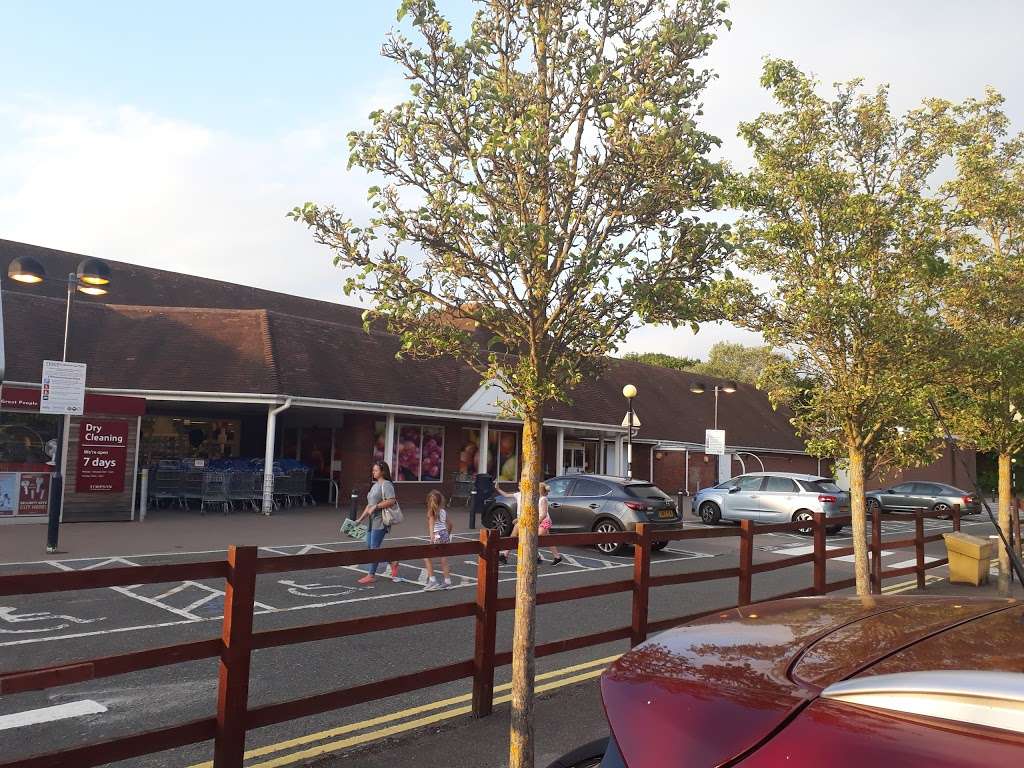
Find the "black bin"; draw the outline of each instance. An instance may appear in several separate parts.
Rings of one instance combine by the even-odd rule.
[[[470,512],[470,529],[476,528],[476,521],[478,516],[482,516],[484,510],[488,502],[492,499],[495,494],[495,486],[493,477],[489,474],[485,473],[480,473],[475,476],[473,502]]]

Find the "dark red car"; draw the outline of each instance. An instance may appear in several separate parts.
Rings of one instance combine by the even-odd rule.
[[[723,612],[657,635],[620,658],[602,677],[602,696],[612,735],[602,758],[579,754],[555,765],[610,768],[703,768],[708,766],[870,768],[894,766],[967,767],[1024,766],[1024,604],[1016,600],[893,596],[864,598],[800,598],[769,602]]]

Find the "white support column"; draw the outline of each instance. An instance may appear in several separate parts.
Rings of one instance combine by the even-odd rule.
[[[489,431],[489,423],[483,420],[480,425],[480,430],[479,437],[480,443],[478,447],[478,460],[477,473],[482,474],[487,473],[488,461]]]
[[[396,468],[392,465],[395,463],[395,415],[389,412],[386,417],[384,459],[392,470],[394,473]]]
[[[276,433],[276,418],[278,414],[291,406],[291,398],[288,398],[282,406],[268,408],[265,448],[262,505],[262,514],[270,516],[273,506],[273,483],[274,477],[273,472],[274,452]]]
[[[617,437],[615,443],[615,460],[614,475],[620,477],[624,476],[625,474],[623,466],[623,438]]]
[[[564,458],[564,435],[565,431],[563,427],[558,427],[556,431],[556,475],[561,475],[565,473]]]
[[[605,441],[603,437],[599,437],[598,442],[598,447],[596,459],[596,465],[595,470],[597,474],[605,474],[605,469],[606,459],[605,455],[606,451],[605,445]]]

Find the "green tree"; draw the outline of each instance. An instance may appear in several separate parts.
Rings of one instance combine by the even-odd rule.
[[[940,102],[934,110],[939,131],[955,149],[955,176],[942,187],[953,244],[953,266],[943,294],[946,320],[959,341],[950,347],[958,377],[953,397],[955,430],[983,451],[992,451],[998,455],[998,520],[1003,532],[1009,531],[1013,490],[1011,486],[1011,462],[1014,455],[1024,449],[1024,134],[1009,135],[1009,120],[1003,109],[1004,97],[990,90],[984,98],[956,106]],[[1009,593],[1009,557],[1000,547],[1000,592]]]
[[[648,365],[668,368],[676,370],[685,371],[691,370],[701,362],[699,359],[672,355],[664,353],[648,352],[646,353],[628,353],[623,356],[623,359]]]
[[[874,470],[934,459],[940,447],[927,404],[928,385],[939,375],[939,336],[935,333],[936,279],[943,272],[940,206],[927,195],[929,178],[942,154],[919,110],[900,117],[891,113],[886,88],[866,93],[858,81],[837,85],[833,99],[817,95],[818,83],[787,60],[767,60],[761,82],[772,94],[780,109],[740,125],[740,134],[753,150],[756,165],[749,173],[735,177],[731,188],[733,204],[747,212],[736,228],[739,267],[772,279],[767,292],[754,292],[753,299],[733,321],[763,334],[769,345],[789,352],[789,361],[776,361],[769,369],[787,368],[812,387],[799,387],[776,375],[769,393],[775,403],[792,407],[794,425],[818,456],[846,456],[850,478],[857,593],[866,594],[870,590],[865,522],[864,478]]]
[[[698,127],[702,92],[712,75],[696,65],[724,24],[724,4],[713,0],[510,0],[478,2],[468,39],[459,43],[432,0],[404,0],[399,11],[424,39],[418,46],[399,31],[388,36],[382,55],[398,64],[410,84],[411,98],[394,108],[372,113],[372,128],[350,135],[350,163],[382,177],[385,185],[368,190],[375,213],[364,227],[332,208],[308,203],[289,214],[310,226],[315,240],[332,248],[336,264],[351,271],[346,286],[373,301],[369,315],[403,337],[402,352],[412,355],[457,355],[510,397],[509,409],[523,421],[522,499],[513,655],[510,767],[533,766],[534,619],[536,598],[537,488],[540,476],[541,420],[545,404],[566,399],[575,385],[599,367],[641,317],[650,322],[690,322],[701,317],[674,314],[674,307],[714,306],[715,275],[724,251],[724,227],[701,220],[700,213],[714,209],[722,168],[707,157],[718,141]],[[468,323],[483,329],[492,343],[465,329]]]
[[[739,381],[753,385],[757,385],[765,371],[771,366],[786,362],[784,356],[769,346],[747,346],[742,344],[722,341],[713,345],[709,351],[708,359],[692,367],[692,371],[708,376]]]

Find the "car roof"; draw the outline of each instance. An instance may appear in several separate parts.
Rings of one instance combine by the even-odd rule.
[[[649,485],[653,484],[651,481],[638,478],[629,479],[624,477],[589,473],[574,473],[559,475],[551,479],[578,479],[580,478],[591,479],[625,485],[631,485],[638,484]]]
[[[802,473],[766,471],[764,472],[751,472],[743,473],[738,476],[769,476],[784,477],[794,479],[812,481],[829,480],[833,480],[833,478],[821,475],[817,475]]]

